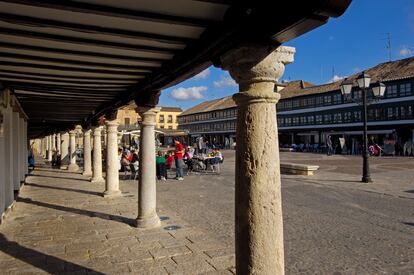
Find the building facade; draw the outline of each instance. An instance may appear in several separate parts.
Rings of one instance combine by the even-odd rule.
[[[344,98],[340,91],[340,81],[323,85],[315,85],[302,81],[293,81],[286,84],[280,91],[281,99],[277,105],[279,136],[279,143],[283,146],[290,146],[294,144],[323,148],[326,136],[330,135],[340,151],[350,153],[357,153],[361,146],[362,134],[362,108],[357,102],[361,100],[362,92],[357,86],[353,86],[352,99]],[[368,107],[368,132],[370,141],[387,147],[388,152],[392,149],[408,151],[404,148],[414,143],[414,57],[397,61],[382,63],[365,71],[372,76],[371,84],[380,80],[387,86],[384,98],[372,102]],[[222,146],[226,146],[226,138],[231,138],[235,141],[236,118],[237,114],[236,106],[230,96],[221,99],[205,102],[182,113],[179,117],[180,129],[187,129],[190,133],[191,143],[199,136],[203,136],[208,140]],[[349,79],[355,79],[358,74],[354,74]]]
[[[178,128],[177,116],[182,113],[182,109],[178,107],[165,107],[161,106],[159,111],[156,116],[156,129],[167,129],[174,130]],[[136,111],[136,104],[131,104],[118,110],[117,115],[117,121],[121,126],[121,128],[125,129],[137,127],[141,119],[139,115]]]

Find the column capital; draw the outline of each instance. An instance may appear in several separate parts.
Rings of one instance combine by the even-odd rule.
[[[296,48],[283,46],[278,47],[272,46],[267,46],[256,44],[246,44],[231,50],[223,55],[221,58],[223,69],[228,70],[231,76],[239,85],[239,92],[232,97],[238,105],[241,105],[260,102],[271,103],[277,103],[280,98],[280,94],[274,92],[274,85],[283,74],[286,64],[292,63]]]
[[[143,106],[139,106],[134,110],[141,116],[142,120],[142,125],[154,126],[156,123],[156,115],[161,109],[161,107],[151,107]]]
[[[69,133],[70,136],[74,136],[78,133],[77,132],[76,130],[73,130],[69,131]]]
[[[233,79],[240,85],[245,84],[249,84],[261,82],[269,82],[276,83],[279,78],[283,75],[284,71],[285,65],[293,62],[295,50],[293,47],[281,46],[277,47],[268,45],[252,44],[246,44],[233,49],[224,54],[221,58],[222,66],[223,70],[228,70]]]
[[[117,127],[119,126],[119,122],[118,124],[117,120],[106,120],[105,123],[107,127],[107,133],[117,133]]]
[[[83,131],[83,135],[90,135],[92,131],[92,129],[88,128],[89,129],[84,129]]]

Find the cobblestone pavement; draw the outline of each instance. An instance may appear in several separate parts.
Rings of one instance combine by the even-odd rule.
[[[153,230],[140,230],[130,226],[137,215],[137,183],[129,180],[121,182],[123,197],[109,200],[101,197],[104,186],[91,184],[82,175],[68,173],[64,171],[41,168],[28,178],[28,184],[24,187],[14,208],[0,229],[0,274],[40,274],[44,273],[69,274],[126,274],[233,274],[234,268],[234,152],[225,152],[225,161],[220,175],[208,173],[189,175],[183,182],[172,180],[158,183],[158,209],[163,221],[162,228]],[[282,184],[285,234],[286,274],[414,274],[414,163],[412,158],[384,158],[372,160],[372,172],[375,184],[359,184],[361,159],[357,157],[336,156],[330,157],[314,154],[292,153],[281,153],[282,161],[318,164],[322,167],[317,175],[309,177],[282,175]],[[182,226],[177,230],[165,230],[170,225]]]

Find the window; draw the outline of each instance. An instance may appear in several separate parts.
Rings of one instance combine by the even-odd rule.
[[[408,118],[412,118],[413,114],[413,112],[412,108],[413,110],[412,106],[407,106],[406,109],[406,117]]]
[[[384,118],[384,109],[382,108],[376,108],[375,110],[374,119],[377,120],[383,120]]]
[[[353,94],[353,98],[356,99],[362,99],[362,91],[360,90],[356,90],[358,91],[354,91]]]
[[[323,123],[322,116],[323,115],[316,115],[315,118],[316,124],[322,124]]]
[[[324,105],[331,105],[331,103],[332,97],[329,95],[325,96],[324,97]]]
[[[329,123],[327,124],[332,123],[332,114],[325,114],[324,117],[324,123]]]
[[[333,97],[333,104],[341,104],[342,102],[342,95],[340,94],[334,94]]]
[[[130,119],[131,118],[128,117],[124,118],[124,124],[125,126],[129,126],[130,124]]]
[[[292,107],[292,101],[291,100],[287,100],[285,103],[285,108],[287,109],[291,109]]]
[[[302,125],[306,125],[306,123],[307,121],[305,116],[301,116],[303,117],[300,117],[300,124]]]
[[[391,85],[387,87],[386,88],[386,97],[390,98],[392,97],[396,97],[397,95],[397,85]]]
[[[359,122],[363,119],[360,118],[362,117],[361,115],[361,111],[354,111],[354,122]]]
[[[307,119],[308,124],[314,124],[314,116],[308,116]]]
[[[299,121],[299,118],[297,117],[293,117],[292,120],[292,125],[298,125]]]
[[[286,118],[285,120],[285,124],[288,126],[290,126],[292,123],[292,119],[290,118]]]
[[[368,112],[368,120],[374,120],[374,116],[375,114],[374,109],[369,109]]]
[[[164,125],[160,125],[160,129],[164,129]]]
[[[411,83],[407,83],[403,84],[400,84],[400,96],[407,96],[411,95]]]
[[[320,106],[323,105],[323,97],[321,96],[319,96],[315,98],[315,102],[316,106]]]
[[[388,109],[387,107],[387,114],[388,120],[392,120],[396,118],[395,117],[394,108],[393,107],[389,107]]]
[[[172,126],[168,126],[168,129],[172,129]]]
[[[171,123],[172,123],[173,120],[172,115],[168,115],[168,121],[166,122]]]
[[[298,108],[299,106],[299,100],[293,100],[292,107],[293,108]]]
[[[164,115],[163,114],[159,116],[159,122],[162,123],[164,122]]]
[[[344,112],[343,117],[343,119],[345,123],[347,122],[351,122],[352,118],[351,117],[351,112]]]
[[[333,122],[336,123],[342,123],[342,113],[335,113],[333,116]]]
[[[315,104],[315,98],[313,97],[309,97],[307,100],[307,106],[309,107],[313,107]]]

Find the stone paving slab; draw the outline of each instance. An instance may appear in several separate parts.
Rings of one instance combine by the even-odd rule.
[[[105,185],[89,183],[88,178],[78,173],[70,173],[42,165],[27,178],[26,185],[22,188],[14,208],[6,220],[0,227],[0,274],[155,274],[234,274],[234,258],[216,257],[213,251],[223,247],[213,235],[189,224],[182,219],[167,211],[162,211],[162,228],[147,230],[138,229],[132,226],[137,215],[137,182],[129,181],[121,182],[122,197],[110,199],[101,197]],[[180,225],[180,229],[169,231],[163,228],[170,225]]]

